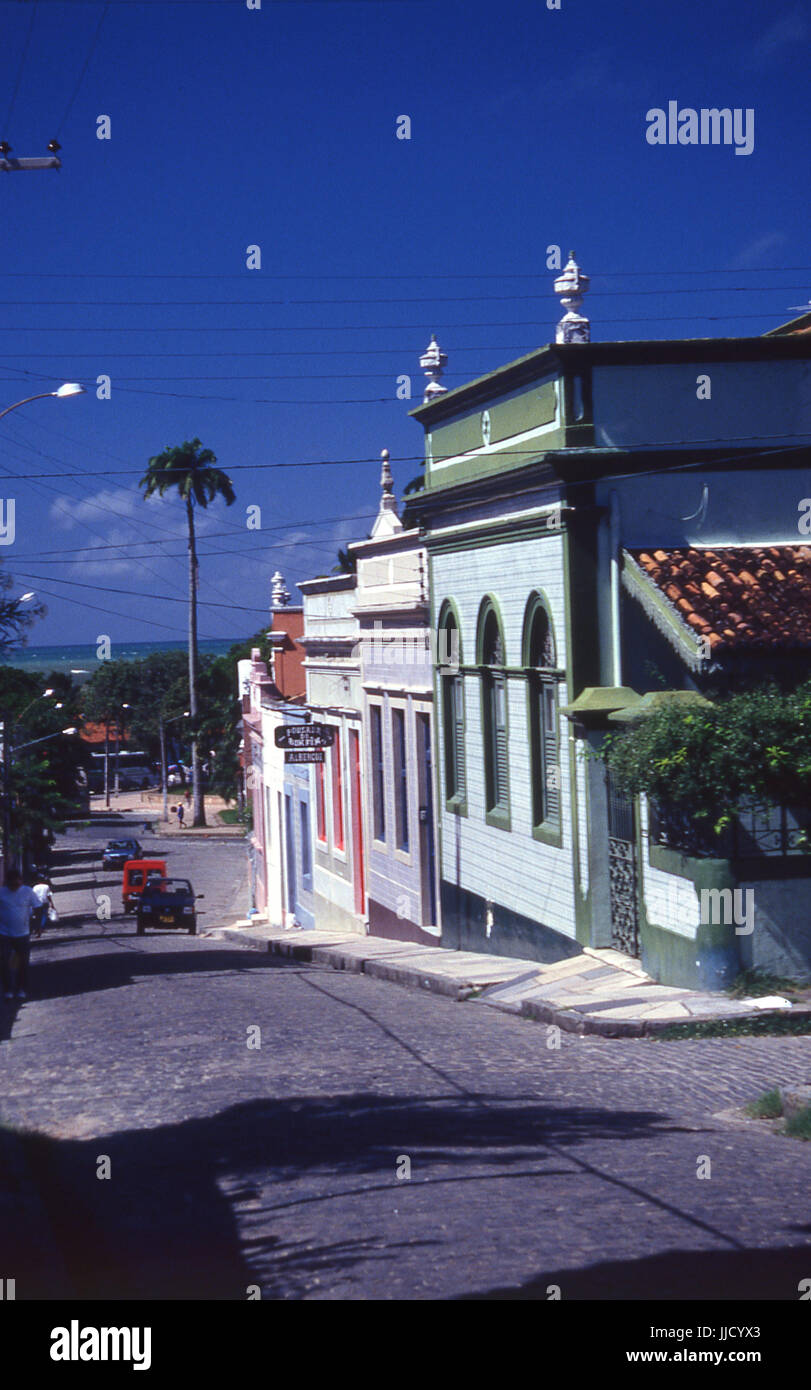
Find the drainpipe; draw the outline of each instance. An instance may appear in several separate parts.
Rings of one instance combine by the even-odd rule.
[[[612,663],[612,684],[618,687],[622,685],[620,608],[620,505],[617,490],[612,490],[609,497],[610,571],[611,641]]]

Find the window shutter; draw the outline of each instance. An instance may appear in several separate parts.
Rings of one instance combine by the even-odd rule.
[[[557,705],[554,688],[550,683],[544,683],[542,695],[544,755],[543,759],[546,778],[546,785],[544,791],[544,800],[547,820],[559,822],[560,816],[560,790],[558,785],[560,774],[557,762]],[[549,776],[554,770],[554,777]]]
[[[495,803],[500,806],[506,806],[507,796],[507,743],[506,720],[506,690],[504,678],[497,678],[494,691],[495,717],[495,772],[496,776]]]
[[[455,676],[453,680],[453,742],[454,783],[453,794],[463,797],[465,793],[465,757],[462,680],[461,676]]]

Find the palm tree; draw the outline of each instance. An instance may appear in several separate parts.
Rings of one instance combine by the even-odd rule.
[[[179,446],[166,448],[161,454],[150,458],[147,470],[139,485],[144,488],[145,500],[157,492],[161,497],[169,489],[175,487],[186,506],[188,529],[189,569],[189,627],[188,650],[189,676],[189,708],[192,744],[193,826],[204,826],[206,822],[198,753],[197,702],[198,658],[197,617],[197,590],[199,579],[194,520],[194,505],[205,508],[218,496],[223,496],[229,506],[236,500],[231,479],[221,470],[215,467],[217,460],[212,451],[203,448],[200,439],[196,438]]]

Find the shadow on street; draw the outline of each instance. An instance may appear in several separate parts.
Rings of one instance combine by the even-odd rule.
[[[245,1299],[247,1286],[259,1281],[249,1261],[261,1260],[263,1298],[298,1297],[305,1271],[320,1270],[322,1282],[365,1260],[391,1260],[411,1242],[389,1245],[375,1220],[367,1232],[353,1230],[351,1238],[321,1246],[281,1240],[273,1231],[274,1211],[288,1215],[315,1205],[374,1199],[404,1188],[395,1179],[395,1156],[404,1151],[438,1168],[438,1177],[409,1187],[409,1197],[440,1209],[448,1185],[493,1183],[512,1178],[559,1179],[568,1172],[561,1150],[575,1150],[597,1138],[619,1142],[673,1131],[655,1113],[546,1106],[538,1102],[475,1104],[457,1097],[383,1099],[371,1093],[246,1101],[211,1116],[149,1129],[129,1130],[88,1140],[58,1140],[35,1133],[19,1135],[29,1172],[42,1199],[64,1263],[62,1286],[54,1290],[54,1263],[43,1251],[25,1247],[5,1250],[6,1264],[18,1271],[18,1298],[62,1297],[84,1299]],[[262,1234],[242,1245],[230,1202],[247,1203],[262,1220]],[[686,1254],[677,1296],[694,1296],[694,1263],[705,1257]],[[630,1294],[611,1292],[609,1279],[598,1294],[567,1292],[567,1297],[651,1297],[650,1286]],[[547,1298],[533,1286],[486,1296]],[[110,1179],[96,1177],[100,1154],[110,1157]],[[306,1192],[297,1196],[291,1184],[309,1174]]]

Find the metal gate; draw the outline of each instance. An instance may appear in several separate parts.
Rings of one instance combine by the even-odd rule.
[[[612,947],[634,957],[639,956],[638,923],[638,887],[634,804],[614,786],[609,772],[607,781],[609,846],[609,873],[612,931]]]

